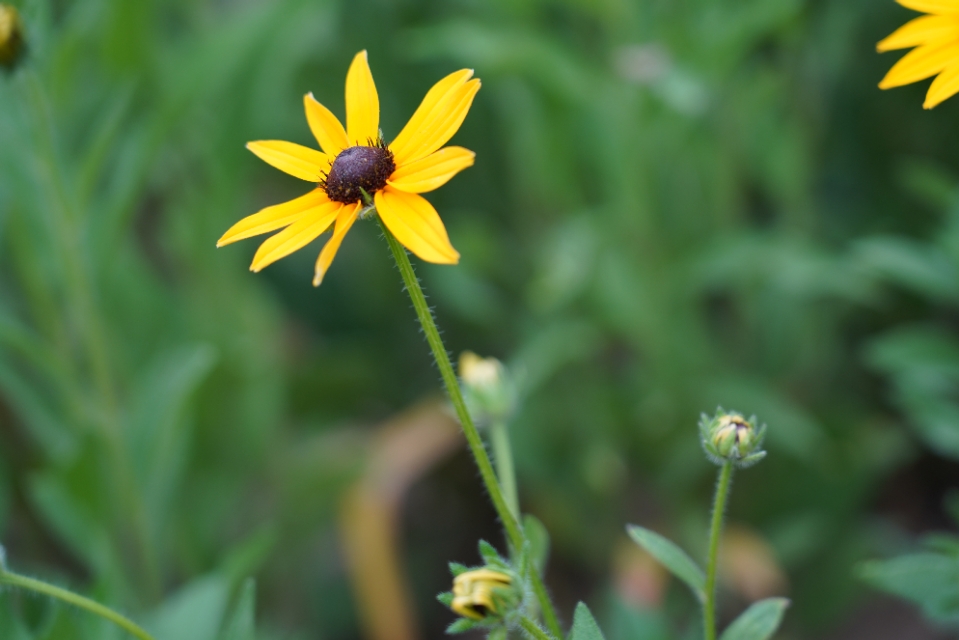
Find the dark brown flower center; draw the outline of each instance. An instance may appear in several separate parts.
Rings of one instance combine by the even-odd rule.
[[[331,200],[348,204],[356,203],[362,200],[364,191],[370,195],[386,186],[387,180],[394,171],[396,167],[393,155],[381,139],[369,146],[353,146],[342,151],[335,159],[326,178],[321,184]]]

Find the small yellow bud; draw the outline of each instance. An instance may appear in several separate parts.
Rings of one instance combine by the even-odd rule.
[[[6,4],[0,4],[0,65],[10,70],[14,67],[22,52],[24,43],[21,23],[19,14],[15,8]]]
[[[465,384],[479,388],[489,388],[499,383],[501,379],[503,366],[496,358],[483,358],[470,351],[466,351],[461,354],[459,362],[459,374]]]
[[[513,579],[507,574],[483,568],[464,572],[454,578],[453,589],[453,599],[450,606],[453,611],[462,616],[476,620],[481,620],[491,614],[499,614],[494,594],[496,590],[510,587]]]
[[[480,426],[499,420],[507,420],[515,406],[516,390],[508,371],[500,361],[495,358],[483,358],[470,351],[462,352],[459,362],[459,371],[464,396],[475,421]]]

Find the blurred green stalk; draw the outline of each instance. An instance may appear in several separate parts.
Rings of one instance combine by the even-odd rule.
[[[490,425],[490,441],[497,473],[507,506],[518,521],[520,514],[517,485],[508,427],[505,420],[497,418]]]
[[[36,579],[20,575],[0,568],[0,583],[28,590],[55,598],[108,620],[127,631],[141,640],[154,640],[151,635],[126,617],[90,599],[67,590]]]
[[[724,512],[730,488],[733,469],[733,463],[727,460],[720,470],[714,500],[710,532],[709,551],[706,576],[704,611],[704,630],[705,640],[716,640],[715,606],[716,594],[716,581],[719,545],[721,536]]]
[[[526,540],[523,531],[505,499],[486,449],[469,413],[447,351],[437,328],[432,313],[405,249],[383,223],[381,219],[377,217],[383,233],[389,245],[439,369],[447,391],[458,417],[484,483],[506,532],[510,544],[516,552],[525,548]],[[564,637],[555,612],[538,572],[533,567],[529,576],[547,626],[557,638]]]

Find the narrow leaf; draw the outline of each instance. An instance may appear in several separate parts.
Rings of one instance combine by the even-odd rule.
[[[773,636],[780,624],[786,609],[790,603],[789,599],[781,598],[770,598],[754,603],[734,621],[721,635],[720,640],[767,640]]]
[[[635,525],[631,525],[626,528],[633,540],[653,556],[672,573],[687,584],[692,590],[697,599],[704,602],[705,596],[705,575],[695,562],[681,549],[668,539],[648,529]]]
[[[587,606],[581,601],[576,607],[572,629],[568,640],[604,640],[603,634]]]
[[[240,595],[234,609],[228,619],[219,640],[255,640],[255,582],[252,578],[244,581]]]

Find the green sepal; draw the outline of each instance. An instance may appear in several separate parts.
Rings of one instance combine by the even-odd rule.
[[[730,624],[720,637],[720,640],[767,640],[773,636],[778,628],[790,601],[784,598],[768,598],[753,604]]]
[[[481,626],[478,621],[466,618],[459,618],[447,627],[446,632],[448,634],[459,634],[471,631]]]
[[[484,540],[480,540],[478,544],[479,553],[486,564],[496,564],[500,565],[505,564],[498,552],[492,545]]]
[[[468,567],[460,563],[450,562],[448,566],[451,573],[454,577],[458,576],[468,571],[469,569]]]
[[[454,598],[453,592],[442,592],[436,596],[437,600],[442,604],[450,609]]]
[[[670,540],[659,534],[648,529],[635,525],[627,525],[627,531],[631,538],[655,558],[674,575],[688,585],[700,602],[705,602],[705,585],[706,581],[704,572],[683,550]]]
[[[589,609],[583,602],[579,602],[575,610],[572,628],[569,636],[569,640],[605,640],[604,636]]]

